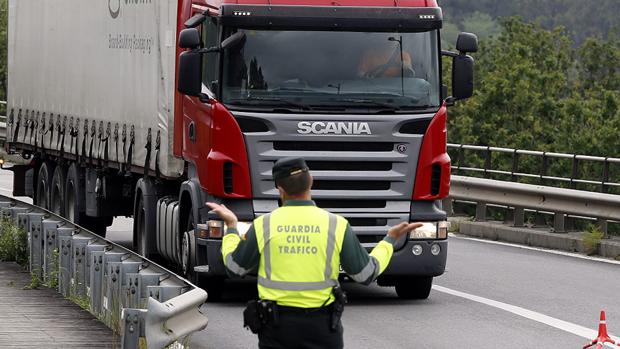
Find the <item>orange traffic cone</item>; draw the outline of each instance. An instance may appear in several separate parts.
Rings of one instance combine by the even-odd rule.
[[[588,344],[583,347],[585,349],[590,347],[596,344],[596,349],[602,349],[605,343],[617,344],[609,337],[607,330],[605,310],[602,310],[600,316],[599,328],[598,333],[598,337]]]

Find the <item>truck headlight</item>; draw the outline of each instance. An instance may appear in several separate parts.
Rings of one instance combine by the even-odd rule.
[[[423,224],[423,226],[412,231],[410,234],[409,238],[413,240],[428,239],[447,239],[450,223],[446,221],[441,221],[439,222],[418,222]]]

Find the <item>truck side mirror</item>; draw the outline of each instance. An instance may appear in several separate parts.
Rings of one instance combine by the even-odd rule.
[[[478,39],[476,35],[472,33],[463,32],[458,35],[456,46],[457,50],[462,54],[472,52],[478,52]]]
[[[200,97],[202,90],[202,54],[197,50],[193,50],[181,53],[179,60],[178,91],[185,95],[196,97]]]
[[[453,56],[452,77],[452,91],[454,100],[460,100],[469,98],[473,95],[474,83],[474,60],[470,55],[460,54],[454,57]]]
[[[187,28],[189,29],[184,29],[180,32],[179,39],[179,47],[183,49],[193,49],[198,48],[201,44],[200,34],[196,28]]]

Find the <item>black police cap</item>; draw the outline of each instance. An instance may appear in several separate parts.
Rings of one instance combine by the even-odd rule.
[[[274,180],[277,181],[309,170],[308,166],[303,158],[289,157],[280,159],[276,162],[272,170],[272,175]]]

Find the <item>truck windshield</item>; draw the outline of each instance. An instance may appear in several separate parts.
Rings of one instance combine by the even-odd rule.
[[[321,110],[352,108],[370,110],[398,110],[434,108],[440,106],[440,85],[438,36],[436,31],[412,33],[314,31],[283,31],[238,29],[247,35],[243,43],[225,51],[223,73],[223,102],[232,106],[275,106],[311,110],[317,108]]]

